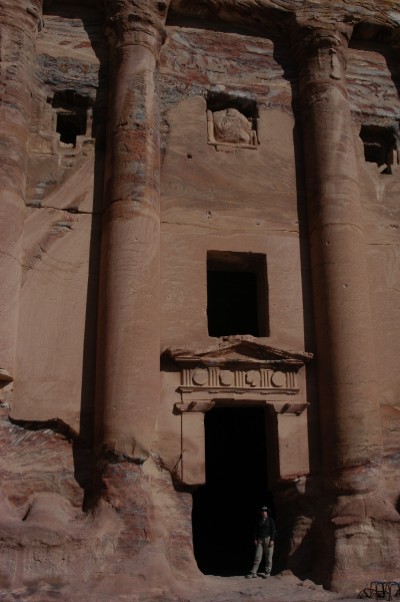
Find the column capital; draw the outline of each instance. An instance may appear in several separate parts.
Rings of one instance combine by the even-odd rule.
[[[348,45],[353,29],[353,25],[348,23],[322,24],[309,20],[307,21],[297,21],[295,26],[292,30],[292,36],[295,53],[300,63],[318,60],[318,69],[324,71],[327,76],[332,79],[341,80],[347,67],[347,61]]]
[[[157,60],[161,47],[165,40],[165,20],[168,10],[169,0],[105,0],[106,33],[111,47],[115,48],[132,45],[138,45],[146,47],[154,54]]]

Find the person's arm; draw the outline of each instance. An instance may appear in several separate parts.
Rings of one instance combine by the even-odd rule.
[[[258,543],[258,522],[255,523],[254,532],[254,545],[257,545]]]
[[[269,516],[270,524],[270,528],[271,532],[269,546],[270,547],[274,546],[275,535],[276,533],[276,529],[274,520],[270,517]]]

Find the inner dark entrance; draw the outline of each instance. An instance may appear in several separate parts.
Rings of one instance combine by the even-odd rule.
[[[254,551],[254,527],[259,507],[264,504],[272,505],[272,497],[267,488],[267,464],[265,427],[267,422],[264,408],[214,408],[205,415],[206,469],[206,485],[199,487],[193,495],[193,511],[192,515],[194,550],[199,569],[204,573],[223,576],[242,575],[250,570]]]
[[[244,272],[220,271],[209,271],[207,283],[208,297],[208,323],[210,336],[226,336],[238,334],[250,334],[254,336],[259,336],[258,321],[257,292],[257,278],[256,274]]]
[[[207,252],[207,306],[208,328],[209,335],[215,337],[248,334],[255,336],[269,336],[268,301],[268,289],[266,263],[266,256],[262,254],[212,251]]]

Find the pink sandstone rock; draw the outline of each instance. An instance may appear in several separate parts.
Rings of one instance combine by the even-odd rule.
[[[321,586],[353,596],[373,579],[399,579],[399,376],[399,199],[400,186],[399,7],[392,0],[242,0],[98,1],[0,0],[1,69],[0,140],[0,475],[1,600],[85,599],[143,601],[329,600],[337,597]],[[253,514],[263,502],[272,506],[279,532],[274,555],[274,576],[268,581],[242,579],[250,567]]]

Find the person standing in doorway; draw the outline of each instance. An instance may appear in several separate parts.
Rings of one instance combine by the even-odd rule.
[[[255,538],[254,543],[256,547],[253,566],[250,573],[245,577],[250,578],[256,578],[257,576],[258,569],[264,553],[265,567],[265,573],[261,573],[262,578],[269,578],[271,573],[273,552],[274,548],[275,532],[276,532],[274,520],[269,515],[270,511],[266,505],[261,508],[261,515],[256,525]]]

